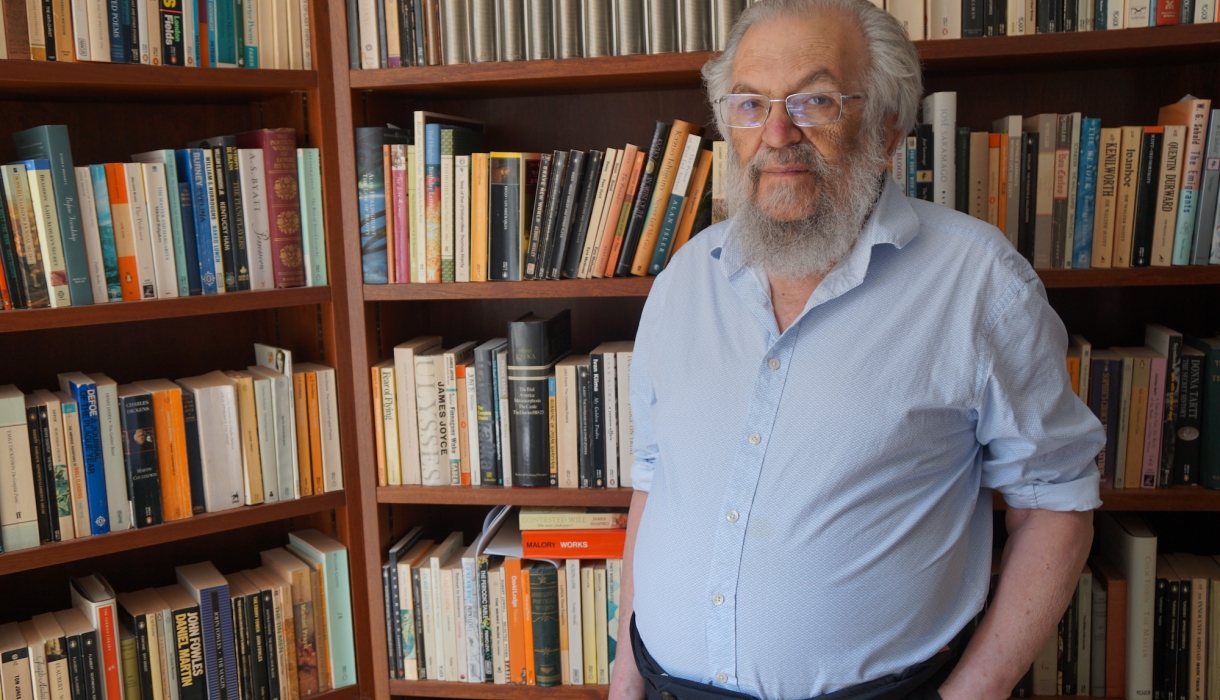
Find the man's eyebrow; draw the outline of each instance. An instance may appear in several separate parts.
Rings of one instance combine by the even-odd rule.
[[[834,74],[830,69],[824,68],[820,68],[808,74],[796,85],[795,90],[798,91],[808,86],[813,83],[823,81],[828,81],[838,87],[839,82]],[[738,83],[733,86],[730,92],[738,94],[768,94],[764,91],[756,88],[746,83]]]

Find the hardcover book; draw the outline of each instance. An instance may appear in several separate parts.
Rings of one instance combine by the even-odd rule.
[[[267,185],[267,204],[275,287],[280,288],[305,286],[305,278],[301,228],[299,187],[296,163],[296,132],[290,128],[256,130],[235,136],[237,148],[261,148],[264,156],[264,169]]]
[[[513,483],[519,486],[548,486],[550,481],[549,424],[547,413],[547,377],[553,370],[554,364],[571,350],[571,311],[565,310],[546,319],[529,313],[508,324],[509,421],[512,434]]]

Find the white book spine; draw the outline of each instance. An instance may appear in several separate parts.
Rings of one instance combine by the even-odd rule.
[[[581,560],[569,558],[566,562],[567,616],[570,677],[568,680],[569,684],[578,686],[584,684],[583,670],[584,666],[583,639],[582,622],[583,624],[581,585]]]
[[[238,156],[243,216],[246,232],[251,289],[274,289],[274,277],[266,196],[264,162],[262,149],[239,149]]]
[[[102,252],[91,173],[87,166],[74,168],[80,205],[81,219],[92,294],[95,304],[108,302],[108,291]]]
[[[279,480],[279,464],[275,425],[276,421],[272,383],[270,379],[260,377],[256,375],[253,384],[260,458],[264,491],[264,501],[268,503],[279,501],[281,492]]]
[[[421,606],[421,615],[423,622],[423,632],[425,659],[425,668],[429,680],[439,680],[440,676],[437,664],[439,639],[433,602],[433,581],[431,569],[427,566],[419,566]]]
[[[216,286],[217,294],[225,293],[224,282],[224,269],[221,245],[219,221],[215,206],[207,206],[214,271],[217,282]],[[216,202],[216,189],[212,149],[208,148],[201,149],[204,165],[204,176],[208,202]]]
[[[296,450],[294,405],[291,388],[291,379],[281,374],[271,377],[275,428],[276,452],[278,467],[278,479],[280,487],[280,500],[290,500],[299,498],[299,473]]]
[[[455,233],[454,216],[455,211],[454,190],[454,156],[442,154],[440,158],[441,188],[440,194],[441,210],[441,265],[443,271],[447,260],[451,266],[454,261],[454,237]]]
[[[938,92],[925,97],[923,101],[923,123],[933,125],[933,201],[951,209],[955,207],[955,135],[956,113],[956,92]]]
[[[141,299],[154,299],[158,297],[155,261],[148,219],[147,203],[144,190],[142,165],[138,163],[126,163],[124,167],[127,182],[129,202],[129,209],[132,225],[132,237],[137,266],[138,283],[140,290]]]
[[[300,45],[301,69],[306,70],[312,70],[311,16],[310,11],[309,0],[299,0],[300,32],[301,30]]]
[[[0,444],[8,449],[0,449],[0,478],[4,487],[0,491],[0,542],[6,552],[35,547],[40,544],[29,438],[22,394],[14,387],[0,387]]]
[[[422,484],[419,442],[419,419],[414,357],[416,352],[413,348],[401,346],[394,349],[396,390],[398,402],[400,462],[402,473],[402,483],[410,485]]]
[[[469,282],[471,262],[470,258],[471,242],[470,155],[454,156],[454,246],[455,282]]]
[[[91,60],[89,31],[90,25],[88,17],[88,9],[86,0],[78,0],[70,4],[71,10],[71,31],[73,35],[73,44],[76,61],[87,61]],[[1,32],[4,26],[0,26]]]
[[[159,298],[176,298],[178,294],[175,254],[169,207],[169,196],[163,163],[142,163],[147,216],[150,232],[150,241],[153,255],[154,273]]]
[[[482,642],[479,608],[480,598],[477,561],[473,555],[462,558],[462,573],[463,629],[465,645],[465,681],[473,683],[482,683],[484,679]]]
[[[163,686],[167,700],[180,700],[180,687],[177,681],[179,672],[176,650],[176,631],[172,612],[167,609],[158,612],[157,617],[160,629],[161,662],[164,666],[163,676]]]
[[[630,366],[632,355],[632,350],[620,350],[616,355],[617,364],[618,396],[618,427],[620,444],[619,455],[620,486],[631,486],[631,468],[634,460],[632,451],[633,429],[630,401]]]
[[[509,417],[508,383],[507,376],[507,349],[497,352],[499,403],[502,450],[502,474],[503,486],[508,487],[513,485],[513,473],[510,424]]]
[[[319,421],[321,436],[325,492],[342,490],[344,486],[342,471],[342,458],[338,415],[336,373],[332,367],[316,370],[318,401]]]
[[[1154,26],[1154,20],[1151,16],[1151,4],[1149,0],[1126,0],[1125,6],[1126,12],[1126,28],[1138,28]]]
[[[196,55],[197,51],[196,39],[198,31],[197,14],[197,4],[188,2],[183,6],[182,19],[184,66],[189,67],[197,67]]]
[[[414,132],[416,140],[414,147],[408,149],[408,167],[412,167],[415,172],[415,190],[409,198],[408,204],[413,214],[413,231],[416,235],[412,236],[413,247],[411,253],[412,269],[412,282],[426,283],[427,273],[426,236],[422,234],[427,230],[424,197],[418,195],[424,191],[425,175],[424,155],[426,146],[425,124],[426,120],[424,112],[416,111],[414,115]]]
[[[420,680],[418,669],[418,659],[417,654],[419,647],[417,639],[422,632],[414,628],[414,593],[411,572],[411,561],[400,561],[397,565],[399,584],[399,607],[402,617],[395,627],[403,636],[405,680]]]
[[[1117,518],[1106,514],[1097,518],[1097,535],[1102,554],[1118,565],[1127,581],[1126,690],[1127,700],[1146,700],[1151,697],[1153,668],[1153,614],[1155,590],[1156,537],[1132,537]],[[1120,604],[1119,601],[1109,600],[1108,605]]]
[[[599,187],[598,200],[595,200],[596,222],[590,227],[587,236],[592,239],[592,245],[590,257],[581,277],[586,279],[599,276],[597,261],[604,258],[605,251],[602,251],[603,238],[613,200],[613,194],[617,186],[623,159],[626,153],[625,149],[608,149],[606,156],[610,163],[603,162],[603,169],[609,168],[604,189]]]
[[[67,392],[60,392],[61,408],[63,416],[68,475],[75,531],[82,537],[90,535],[89,513],[85,480],[83,449],[77,404]]]
[[[52,308],[66,307],[71,305],[66,281],[67,277],[66,266],[51,176],[49,168],[41,169],[28,168],[26,172],[33,206],[35,224],[46,273],[51,291],[50,299]]]
[[[443,392],[438,393],[438,374],[436,363],[439,355],[415,355],[416,401],[419,433],[418,439],[421,474],[421,484],[432,486],[448,485],[449,481],[446,462],[446,471],[442,472],[442,458],[448,459],[441,446],[440,424],[441,420],[440,403],[443,399]]]
[[[598,236],[594,232],[602,232],[598,225],[605,202],[605,192],[608,185],[610,172],[613,168],[613,162],[614,156],[613,149],[607,149],[603,156],[599,171],[596,176],[596,185],[589,223],[584,232],[582,250],[577,269],[577,279],[583,279],[588,278]],[[577,237],[574,232],[572,236],[578,240],[583,240]]]
[[[926,8],[928,31],[928,39],[961,39],[961,3],[954,0],[927,0]]]
[[[619,459],[618,452],[619,446],[618,425],[617,391],[617,364],[614,352],[606,352],[603,356],[603,408],[604,414],[603,418],[605,442],[605,460],[607,488],[618,488],[620,483]]]
[[[376,0],[358,0],[358,18],[361,65],[361,69],[375,69],[380,68],[379,37],[376,8]]]
[[[206,486],[205,503],[208,512],[216,512],[240,506],[244,499],[244,486],[238,414],[234,386],[212,386],[199,391],[192,390],[196,399],[197,420],[200,430],[200,451]]]
[[[460,565],[456,567],[451,567],[451,577],[450,584],[452,604],[453,631],[455,651],[453,657],[454,665],[451,679],[457,681],[463,681],[467,679],[467,656],[465,626],[465,610],[462,580],[463,576]]]
[[[489,599],[489,605],[492,646],[493,683],[502,685],[506,683],[504,656],[504,646],[502,642],[503,622],[503,588],[501,571],[497,567],[488,573]]]
[[[471,484],[476,486],[481,485],[482,471],[480,467],[480,457],[478,433],[477,416],[476,371],[473,361],[466,366],[466,418],[467,428],[466,437],[470,462]]]
[[[140,63],[144,65],[151,65],[151,59],[149,45],[148,20],[148,3],[143,0],[138,0],[134,3],[136,10],[136,17],[131,18],[134,30],[136,31],[138,39],[138,46],[140,54]]]
[[[926,39],[924,0],[887,0],[887,11],[896,18],[912,41],[917,41]]]
[[[1006,32],[1008,36],[1013,36],[1026,35],[1027,29],[1026,4],[1024,0],[1015,0],[1008,4]]]
[[[121,435],[121,425],[117,392],[117,384],[111,380],[98,381],[100,375],[90,375],[96,385],[106,487],[111,532],[130,529],[131,521]]]
[[[96,62],[111,62],[107,6],[104,0],[85,0],[87,16],[87,29],[90,53],[89,60]]]

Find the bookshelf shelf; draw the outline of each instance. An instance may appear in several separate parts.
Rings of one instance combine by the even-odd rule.
[[[326,303],[331,301],[330,287],[304,287],[290,289],[247,291],[214,295],[123,302],[50,309],[15,310],[0,312],[0,333],[95,325],[135,321],[216,314]]]
[[[353,89],[451,97],[554,93],[634,91],[669,88],[697,88],[702,65],[715,54],[711,52],[684,53],[450,65],[350,71],[350,85]],[[1199,24],[1124,30],[916,42],[927,74],[981,72],[1010,69],[1060,68],[1068,63],[1074,67],[1140,65],[1150,61],[1188,58],[1195,61],[1220,56],[1220,24]]]
[[[538,698],[549,700],[602,700],[608,696],[608,685],[563,686],[547,687],[512,685],[499,685],[487,683],[469,683],[438,681],[389,681],[391,695],[436,698],[457,698],[475,700],[524,700]]]
[[[652,285],[653,277],[629,277],[580,280],[567,279],[543,281],[425,284],[364,285],[364,297],[368,301],[471,299],[629,297],[646,297]]]
[[[1102,489],[1100,496],[1103,504],[1100,510],[1107,511],[1128,511],[1143,512],[1166,511],[1189,512],[1220,512],[1220,490],[1207,489],[1197,485],[1175,487],[1167,489]],[[998,492],[993,492],[993,510],[1006,510],[1006,504]]]
[[[229,98],[242,99],[316,89],[318,85],[317,72],[310,70],[256,70],[151,66],[87,62],[67,63],[36,61],[7,60],[0,63],[0,90],[9,98],[16,95],[46,99],[78,99],[83,96],[118,96],[188,99],[196,98],[203,99]]]
[[[345,506],[345,492],[338,491],[285,502],[244,507],[216,513],[207,513],[151,527],[82,538],[44,545],[24,550],[0,554],[0,576],[77,560],[205,535],[331,510]]]
[[[1047,288],[1075,288],[1204,285],[1220,284],[1220,265],[1214,266],[1196,266],[1059,270],[1040,270],[1039,275]]]
[[[633,492],[631,488],[607,489],[570,489],[548,488],[448,486],[389,486],[377,488],[377,502],[385,504],[502,505],[627,507],[630,503]]]

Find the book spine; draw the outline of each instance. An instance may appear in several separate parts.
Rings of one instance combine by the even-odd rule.
[[[214,200],[209,184],[211,180],[211,170],[208,164],[211,152],[192,147],[189,151],[193,208],[196,216],[196,238],[197,252],[200,268],[200,281],[203,294],[217,294],[224,291],[223,272],[219,242],[219,229],[213,205]]]
[[[933,129],[931,124],[919,124],[916,129],[916,164],[915,168],[916,178],[915,191],[914,197],[925,201],[933,202],[933,151],[932,147]]]
[[[425,249],[426,282],[431,283],[441,283],[442,224],[441,201],[442,197],[441,182],[441,130],[439,124],[429,124],[425,126],[424,159],[424,178],[421,190],[423,194]]]
[[[386,241],[386,204],[383,159],[383,130],[379,128],[361,128],[356,130],[356,156],[358,167],[357,187],[363,279],[365,284],[384,284],[388,282],[388,263]]]
[[[606,389],[605,382],[606,376],[604,364],[606,358],[601,354],[590,354],[590,399],[589,412],[590,419],[589,438],[590,442],[593,488],[606,488],[606,440],[605,417]]]
[[[1146,267],[1152,263],[1152,253],[1161,156],[1164,139],[1163,129],[1150,127],[1145,129],[1141,142],[1138,178],[1136,188],[1131,263],[1132,267]]]
[[[1143,453],[1143,466],[1141,472],[1140,488],[1153,488],[1157,487],[1161,460],[1161,446],[1165,409],[1166,384],[1168,379],[1166,357],[1157,357],[1152,360],[1150,372],[1148,392],[1148,404],[1145,434],[1145,445]]]
[[[306,282],[306,286],[324,286],[328,284],[325,242],[325,224],[322,197],[320,163],[320,151],[316,148],[297,148],[299,182],[301,190],[301,203]],[[404,180],[403,185],[403,216],[405,217],[406,193]],[[403,168],[405,168],[405,147],[404,145]],[[404,221],[403,232],[407,231],[407,225]],[[403,280],[410,279],[404,273]],[[403,247],[405,257],[407,248]]]
[[[53,521],[51,516],[50,495],[53,491],[53,481],[49,478],[47,464],[49,457],[45,452],[39,417],[39,412],[37,406],[26,406],[26,424],[30,451],[40,544],[46,544],[60,539],[56,536],[57,522]]]
[[[492,352],[484,348],[475,348],[475,381],[477,405],[476,411],[479,449],[479,465],[482,483],[486,485],[497,485],[500,480],[498,472],[496,454],[497,450],[495,436],[495,403],[492,366],[493,362]]]
[[[132,503],[134,524],[138,527],[160,524],[162,520],[161,488],[157,454],[157,447],[154,443],[155,421],[151,396],[146,394],[121,398],[121,414],[123,447],[128,479],[128,488]]]
[[[77,403],[79,418],[85,469],[86,491],[89,506],[90,534],[104,534],[110,531],[109,510],[107,495],[98,399],[96,385],[69,383],[70,393]]]
[[[577,369],[577,408],[578,418],[577,457],[579,481],[579,488],[594,488],[595,484],[593,471],[592,424],[591,378],[589,365],[579,365]]]
[[[1175,423],[1174,484],[1190,485],[1198,482],[1200,477],[1200,461],[1202,418],[1201,408],[1204,373],[1204,356],[1200,354],[1192,354],[1182,353],[1179,389],[1176,402],[1177,418]]]
[[[228,207],[232,245],[233,276],[236,291],[250,290],[248,241],[241,187],[241,179],[238,149],[226,136],[222,151],[222,161]],[[295,141],[290,149],[292,177],[296,177]],[[297,215],[298,239],[300,230],[299,205],[294,200],[294,211]],[[287,167],[288,157],[281,154],[280,162],[281,168]],[[299,193],[294,192],[292,199],[299,201]]]
[[[509,418],[512,434],[512,447],[513,483],[518,486],[549,486],[549,465],[546,370],[546,366],[538,366],[546,351],[545,324],[538,323],[514,322],[509,324],[508,332],[509,348],[508,386]]]
[[[1217,194],[1220,190],[1220,109],[1211,111],[1200,190],[1199,210],[1196,216],[1194,235],[1195,249],[1191,264],[1208,264],[1214,262],[1220,263],[1220,235],[1220,227],[1216,227]]]
[[[410,282],[411,264],[410,228],[408,210],[407,144],[392,144],[390,148],[391,161],[390,165],[391,181],[387,190],[386,211],[387,223],[392,223],[394,259],[394,280],[399,283]],[[306,248],[315,247],[320,251],[324,243],[319,229],[316,243],[312,243],[306,238]],[[317,214],[320,227],[322,213],[319,200]],[[311,278],[311,266],[306,266],[307,278]],[[306,279],[312,287],[312,280]],[[316,271],[312,276],[317,277]]]
[[[513,444],[514,440],[511,428],[510,393],[508,375],[508,350],[506,345],[497,350],[495,364],[495,373],[497,405],[497,436],[500,453],[499,457],[501,466],[500,475],[504,486],[512,486],[514,482],[514,461]]]
[[[597,151],[588,152],[574,151],[570,156],[565,186],[556,228],[549,240],[544,255],[546,262],[544,278],[557,279],[567,270],[570,262],[574,273],[579,263],[579,252],[575,253],[575,258],[568,254],[569,247],[575,250],[572,240],[575,228],[579,226],[580,210],[584,192],[587,187],[587,180],[584,176],[589,160]]]
[[[971,150],[970,145],[970,129],[966,127],[954,127],[954,206],[957,211],[970,214],[970,200],[969,171]]]
[[[440,159],[440,219],[441,225],[440,276],[439,281],[443,283],[451,283],[455,281],[455,270],[454,251],[455,247],[454,196],[454,164],[453,145],[454,131],[450,128],[441,128],[440,145],[441,150]]]
[[[648,267],[648,273],[652,275],[659,274],[668,260],[671,244],[676,233],[678,222],[689,187],[692,173],[701,148],[702,140],[697,134],[691,134],[687,138],[668,202],[655,248]]]
[[[1069,167],[1072,123],[1072,115],[1062,114],[1057,117],[1054,154],[1053,199],[1051,218],[1051,258],[1050,267],[1058,269],[1065,266],[1064,255],[1068,225]]]
[[[463,607],[463,639],[466,651],[466,663],[463,672],[467,681],[472,683],[483,682],[483,666],[482,637],[480,631],[479,596],[478,591],[478,570],[476,558],[463,556],[462,560],[461,579],[461,588]]]
[[[266,129],[238,136],[237,145],[242,148],[262,148],[264,156],[264,167],[267,186],[267,203],[275,284],[277,288],[299,287],[305,284],[304,259],[302,248],[299,196],[296,162],[296,137],[294,129]]]
[[[1207,346],[1198,348],[1204,351],[1203,387],[1201,399],[1202,403],[1202,425],[1199,483],[1208,488],[1215,489],[1220,487],[1220,347]]]
[[[1190,121],[1186,128],[1185,158],[1181,168],[1181,185],[1177,208],[1173,249],[1173,265],[1191,265],[1194,257],[1193,237],[1195,230],[1195,223],[1200,205],[1202,170],[1208,128],[1206,103],[1199,103],[1192,109]]]
[[[555,566],[545,562],[536,562],[529,570],[529,579],[533,648],[526,650],[527,655],[533,653],[536,685],[545,687],[561,685],[561,667],[559,637],[558,575]]]
[[[650,147],[646,157],[642,175],[631,210],[613,276],[623,277],[631,274],[631,268],[644,228],[658,173],[665,150],[666,139],[669,135],[670,125],[657,121]]]
[[[592,255],[597,233],[592,230],[595,213],[594,207],[600,193],[604,198],[605,183],[613,164],[613,153],[593,150],[586,157],[581,190],[576,208],[577,214],[566,239],[561,239],[552,260],[551,279],[558,279],[563,277],[578,278],[582,267],[587,268],[589,259]],[[603,169],[607,171],[607,178],[601,178]]]

